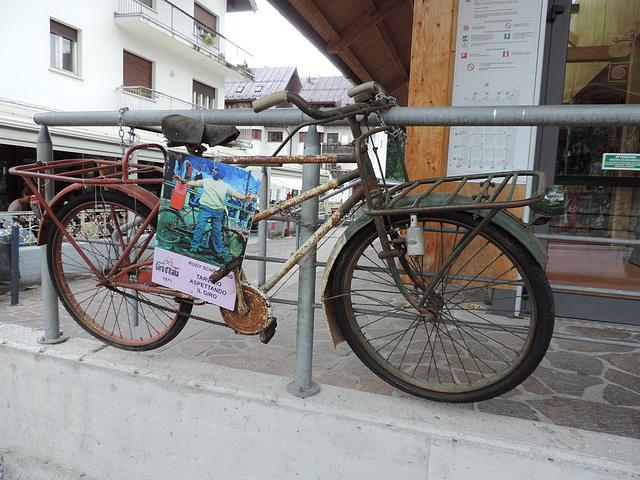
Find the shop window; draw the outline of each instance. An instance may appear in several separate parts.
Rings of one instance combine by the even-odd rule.
[[[50,66],[55,69],[64,71],[78,75],[79,71],[78,66],[78,30],[58,22],[50,18]]]

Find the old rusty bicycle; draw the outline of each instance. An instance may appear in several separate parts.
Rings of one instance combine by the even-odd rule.
[[[46,243],[50,274],[59,297],[73,318],[87,331],[110,345],[131,350],[150,350],[175,339],[190,318],[217,323],[244,334],[257,334],[266,343],[276,331],[269,293],[323,237],[357,209],[362,213],[340,236],[326,264],[322,289],[323,309],[334,343],[346,341],[366,366],[390,384],[413,395],[437,401],[464,402],[484,400],[509,391],[529,376],[543,358],[553,332],[554,312],[552,292],[541,265],[547,253],[519,218],[506,210],[527,206],[545,216],[545,175],[534,170],[410,180],[404,167],[404,181],[398,184],[377,178],[366,143],[375,132],[397,133],[390,126],[364,127],[367,117],[395,105],[379,84],[371,82],[349,90],[356,103],[331,110],[316,109],[296,94],[282,91],[254,102],[256,112],[289,101],[313,119],[297,128],[346,118],[354,135],[356,168],[323,185],[253,214],[255,223],[288,212],[306,200],[359,180],[348,198],[287,261],[260,286],[248,282],[238,261],[225,264],[208,279],[213,283],[226,274],[234,276],[239,291],[235,310],[221,309],[221,323],[196,315],[203,302],[150,281],[160,200],[143,186],[162,183],[162,167],[132,163],[129,156],[138,148],[165,148],[159,145],[139,145],[131,148],[121,161],[78,159],[14,167],[10,173],[21,175],[36,194],[44,212],[38,243]],[[332,158],[280,157],[238,157],[216,160],[237,163],[330,162]],[[46,204],[37,180],[50,179],[69,184]],[[90,237],[73,226],[83,217],[100,218],[98,234]],[[199,133],[195,142],[173,137],[168,140],[192,148],[207,141]],[[525,194],[520,181],[531,178],[537,185],[534,194]]]

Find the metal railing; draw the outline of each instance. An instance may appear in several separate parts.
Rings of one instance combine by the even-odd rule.
[[[162,93],[142,86],[121,86],[116,89],[118,93],[118,107],[126,106],[135,110],[164,110],[187,109],[203,109],[203,107]]]
[[[640,124],[640,105],[604,105],[600,106],[533,106],[509,107],[395,107],[381,113],[380,117],[387,125],[414,126],[444,126],[463,125],[488,126],[508,125],[519,126],[554,125],[629,125]],[[34,121],[42,126],[38,144],[38,160],[46,161],[52,148],[47,126],[117,126],[120,118],[125,126],[157,126],[167,114],[176,113],[207,122],[240,126],[294,126],[312,119],[294,109],[273,109],[257,114],[248,109],[234,110],[224,110],[178,111],[126,111],[121,116],[116,112],[55,112],[35,115]],[[259,223],[259,256],[262,260],[259,265],[258,277],[264,276],[266,255],[266,223]],[[306,298],[315,308],[315,287],[305,280],[306,276],[300,275],[298,298]],[[306,346],[299,351],[308,358],[301,361],[305,380],[310,369],[310,347],[312,337],[307,324],[304,329]],[[296,382],[288,389],[295,394],[307,394],[314,385],[302,384],[298,379],[300,372],[296,371]],[[268,203],[268,182],[263,180],[260,195],[260,202]],[[600,293],[590,288],[572,287],[572,291],[587,293]],[[55,326],[45,326],[45,331],[55,331]],[[370,125],[378,125],[377,119],[371,117]],[[307,311],[304,315],[308,322],[313,320]],[[622,241],[631,247],[636,241]],[[48,137],[48,148],[41,138]],[[627,292],[629,297],[637,295]],[[315,177],[315,172],[308,173]],[[340,125],[344,122],[333,122]],[[266,175],[267,169],[262,167]],[[572,237],[566,236],[570,242]]]
[[[118,8],[115,13],[115,17],[134,16],[139,16],[165,30],[172,36],[187,42],[196,49],[229,68],[236,71],[244,76],[249,80],[253,80],[254,76],[243,67],[250,63],[252,55],[228,39],[223,35],[208,28],[203,25],[185,11],[165,0],[154,0],[152,8],[147,5],[136,0],[118,0]]]
[[[14,224],[18,229],[19,246],[35,246],[37,243],[37,234],[39,226],[39,220],[36,214],[27,211],[21,212],[10,212],[0,211],[0,228],[10,230]]]

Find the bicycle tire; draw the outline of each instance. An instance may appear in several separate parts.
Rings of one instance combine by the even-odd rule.
[[[187,229],[186,223],[180,212],[174,209],[162,209],[158,212],[157,225],[157,237],[163,242],[170,244],[174,244],[180,241],[184,236]]]
[[[510,234],[491,222],[457,255],[425,304],[429,312],[425,315],[412,306],[392,279],[390,266],[379,258],[380,242],[373,223],[356,233],[347,243],[336,261],[331,296],[324,302],[332,302],[338,324],[347,342],[364,364],[378,376],[400,390],[430,400],[456,403],[477,402],[498,396],[516,387],[532,373],[545,355],[553,332],[554,307],[551,289],[542,268],[529,251]],[[403,257],[393,260],[402,273],[404,265],[412,269],[412,274],[401,274],[402,282],[410,287],[409,294],[418,299],[425,290],[434,261],[441,265],[466,232],[478,225],[479,219],[463,211],[418,216],[432,246],[423,257]],[[392,227],[403,237],[409,218],[392,220]],[[529,305],[528,311],[518,311],[518,304]]]
[[[120,192],[106,191],[97,191],[78,196],[67,203],[57,215],[65,229],[72,234],[77,246],[93,265],[87,264],[61,230],[54,224],[49,235],[47,250],[48,267],[55,290],[69,314],[85,330],[109,345],[128,350],[148,350],[162,346],[177,336],[184,327],[192,308],[192,304],[181,301],[174,296],[129,289],[108,288],[104,282],[107,274],[136,233],[140,225],[151,213],[148,207],[135,199]],[[139,261],[152,260],[156,218],[141,239],[151,236],[145,249],[134,249],[132,253]],[[127,277],[130,283],[150,283],[152,266],[148,265],[131,271]],[[86,217],[100,219],[96,224],[100,230],[91,240],[82,229],[77,227]]]

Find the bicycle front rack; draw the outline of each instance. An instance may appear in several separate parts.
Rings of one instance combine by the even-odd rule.
[[[467,175],[425,179],[407,182],[389,188],[386,193],[387,200],[385,208],[374,210],[368,213],[373,216],[382,216],[398,214],[398,209],[407,214],[417,214],[436,211],[463,210],[502,209],[523,207],[540,202],[545,198],[546,190],[546,178],[544,172],[534,171],[512,171],[499,173]],[[531,178],[538,180],[537,191],[528,197],[514,198],[518,193],[516,188],[519,181]],[[465,186],[473,186],[476,183],[478,187],[477,191],[469,195],[460,193]],[[443,191],[435,192],[440,187],[445,187],[450,184],[453,188],[452,192]],[[425,192],[416,192],[419,186],[430,185]]]

